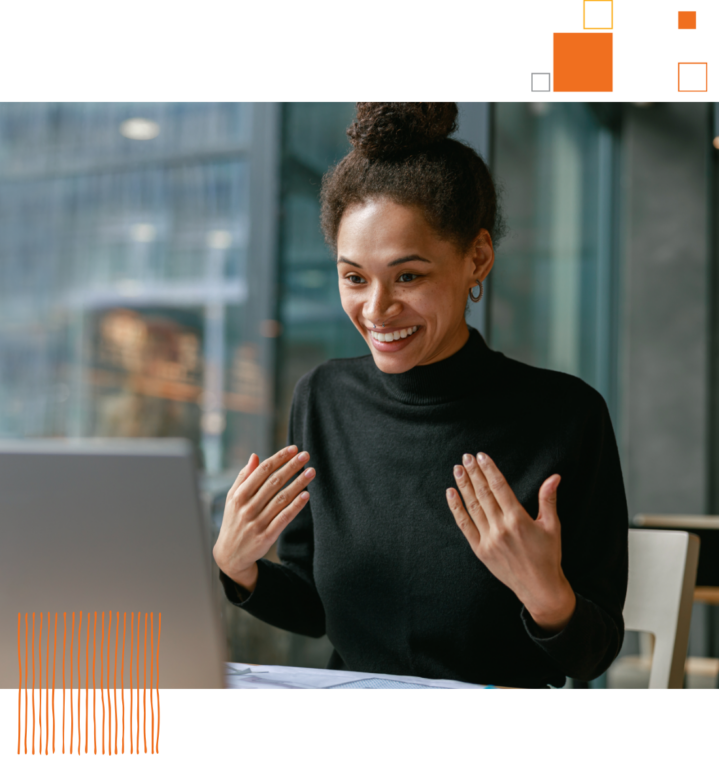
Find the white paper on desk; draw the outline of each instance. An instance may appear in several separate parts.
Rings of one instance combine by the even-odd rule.
[[[226,679],[227,688],[240,689],[271,688],[320,689],[329,688],[343,683],[376,678],[392,681],[415,683],[432,688],[442,689],[457,688],[482,688],[486,687],[452,680],[436,680],[418,677],[355,672],[342,670],[311,669],[298,667],[263,665],[229,664],[230,668],[250,667],[253,673],[261,674],[228,675]]]

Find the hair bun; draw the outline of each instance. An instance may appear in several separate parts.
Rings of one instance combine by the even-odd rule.
[[[402,103],[358,102],[356,119],[348,129],[347,134],[352,144],[357,151],[371,159],[398,155],[421,149],[445,139],[457,129],[458,108],[454,102],[414,102]]]

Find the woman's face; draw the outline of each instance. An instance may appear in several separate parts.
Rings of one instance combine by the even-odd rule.
[[[380,197],[348,209],[341,219],[338,234],[338,277],[343,308],[368,344],[378,368],[386,373],[402,373],[418,365],[434,363],[455,353],[467,342],[468,334],[464,313],[469,289],[489,274],[494,258],[491,239],[487,231],[483,229],[467,253],[461,253],[454,244],[439,238],[418,208],[401,205]],[[399,338],[388,342],[385,333]]]

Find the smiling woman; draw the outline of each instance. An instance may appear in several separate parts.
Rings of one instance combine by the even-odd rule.
[[[440,237],[427,220],[420,207],[403,205],[384,198],[353,205],[343,215],[337,239],[340,294],[344,310],[370,345],[377,366],[386,373],[400,373],[416,366],[431,364],[454,354],[467,342],[469,332],[464,315],[469,289],[489,274],[494,258],[492,239],[483,229],[463,254],[453,242]],[[379,327],[380,333],[370,333]]]
[[[494,351],[465,322],[466,302],[492,269],[501,224],[493,182],[484,162],[470,148],[450,138],[458,114],[455,104],[361,103],[348,134],[355,147],[322,181],[322,222],[326,238],[335,253],[343,308],[369,347],[371,355],[325,362],[300,379],[294,394],[287,447],[262,463],[254,453],[229,492],[221,530],[214,551],[228,599],[251,614],[278,627],[315,637],[327,634],[334,647],[329,667],[521,687],[563,686],[567,676],[589,681],[606,670],[620,649],[623,637],[622,611],[627,581],[627,509],[617,447],[606,404],[598,392],[575,376],[522,364]],[[276,540],[280,564],[264,558]],[[315,477],[311,504],[306,488]]]

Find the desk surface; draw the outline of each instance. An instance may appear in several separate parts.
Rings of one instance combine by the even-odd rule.
[[[495,687],[470,684],[452,680],[436,680],[418,677],[390,675],[321,669],[237,663],[227,663],[226,668],[226,687],[237,689],[341,689],[345,688],[406,689],[455,689],[462,688],[483,689]]]

